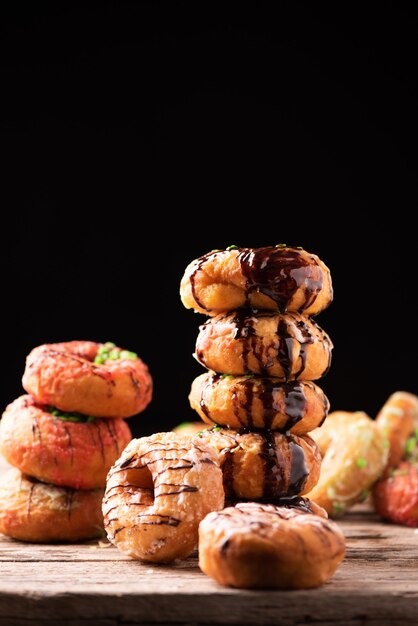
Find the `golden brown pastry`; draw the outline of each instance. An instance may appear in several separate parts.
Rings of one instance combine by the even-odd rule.
[[[222,484],[222,474],[216,454],[212,448],[200,442],[195,442],[188,436],[183,437],[174,433],[158,433],[151,436],[132,440],[109,473],[103,504],[105,526],[109,540],[124,553],[133,558],[156,563],[171,561],[178,558],[186,558],[196,546],[198,535],[198,524],[208,512],[222,508],[224,504],[224,492]]]
[[[408,439],[418,426],[418,396],[407,392],[399,391],[392,394],[379,412],[375,422],[377,427],[384,437],[388,440],[389,450],[389,455],[387,463],[388,468],[396,467],[405,455],[405,449]]]
[[[333,295],[330,273],[325,264],[316,256],[300,248],[279,245],[270,247],[256,248],[240,248],[232,246],[226,250],[216,250],[208,253],[189,264],[181,281],[180,294],[185,307],[211,316],[243,307],[251,307],[284,312],[291,311],[311,315],[319,313],[331,303]]]
[[[89,490],[74,490],[40,482],[33,478],[23,474],[16,468],[11,468],[2,478],[0,482],[0,532],[16,539],[24,541],[46,543],[58,541],[80,541],[104,535],[101,507],[103,489]]]
[[[242,428],[255,429],[290,430],[293,434],[302,435],[319,426],[324,421],[329,409],[329,402],[323,391],[312,382],[304,381],[285,383],[277,379],[268,377],[246,376],[233,377],[208,372],[197,377],[193,382],[189,397],[190,405],[206,423],[213,425],[227,426],[238,429]]]
[[[260,311],[248,309],[241,309],[211,318],[201,326],[196,345],[196,357],[199,362],[210,370],[231,375],[261,374],[278,378],[284,381],[298,379],[315,380],[326,374],[330,366],[331,360],[332,343],[329,337],[313,320],[296,313],[279,314],[271,311]]]
[[[316,441],[323,456],[320,478],[313,490],[308,493],[308,497],[324,508],[331,517],[338,517],[345,513],[353,504],[365,498],[370,488],[383,472],[387,462],[389,450],[386,439],[372,420],[363,412],[348,412],[338,411],[330,414],[323,426],[310,433],[311,437]]]
[[[215,448],[222,471],[225,494],[227,499],[273,500],[286,496],[294,496],[309,492],[319,480],[321,457],[318,447],[308,435],[296,436],[267,430],[263,431],[240,433],[234,430],[216,427],[210,430],[204,430],[194,439]]]
[[[39,404],[28,394],[18,398],[7,407],[0,422],[0,451],[8,462],[23,472],[41,481],[75,489],[89,489],[104,488],[108,471],[131,439],[131,432],[126,422],[121,419],[98,419],[66,414],[61,415],[59,411]]]
[[[218,512],[210,513],[199,525],[199,563],[201,570],[223,585],[240,588],[306,589],[320,586],[332,577],[345,555],[345,542],[343,533],[335,523],[326,519],[326,513],[317,507],[313,507],[316,514],[311,514],[309,505],[305,499],[304,504],[294,507],[252,503],[241,503]]]
[[[150,401],[152,394],[152,380],[147,367],[135,353],[117,347],[110,342],[103,344],[86,341],[71,341],[69,342],[42,345],[32,350],[27,358],[22,383],[25,390],[35,398],[37,402],[55,407],[67,412],[78,412],[89,416],[114,418],[121,417],[129,417],[144,410]]]

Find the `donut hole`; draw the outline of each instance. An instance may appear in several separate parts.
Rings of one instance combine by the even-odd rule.
[[[138,503],[146,505],[153,505],[155,496],[154,489],[154,483],[151,471],[150,470],[147,465],[144,465],[128,471],[128,475],[127,477],[130,488],[135,490],[135,498]]]

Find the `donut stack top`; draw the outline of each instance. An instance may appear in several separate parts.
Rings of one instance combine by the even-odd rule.
[[[200,376],[193,382],[190,398],[191,405],[207,423],[246,432],[254,431],[266,438],[271,431],[281,432],[289,442],[294,435],[304,436],[323,422],[329,410],[329,402],[320,388],[312,382],[326,374],[330,365],[333,345],[329,337],[310,316],[316,315],[331,303],[333,295],[330,271],[318,257],[300,248],[280,244],[274,247],[252,248],[229,247],[225,250],[214,250],[190,263],[182,279],[180,293],[184,306],[211,317],[201,328],[196,345],[196,359],[210,371]]]

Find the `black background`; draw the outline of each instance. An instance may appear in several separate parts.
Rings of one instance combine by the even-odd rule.
[[[416,231],[411,222],[416,209],[416,21],[396,3],[380,3],[378,9],[354,9],[352,3],[338,3],[338,11],[309,3],[109,2],[93,3],[57,2],[2,8],[1,57],[1,147],[3,155],[1,270],[2,300],[1,406],[20,395],[25,356],[36,344],[80,338],[114,342],[138,352],[149,365],[155,381],[154,401],[143,415],[130,421],[135,434],[148,434],[194,417],[186,399],[192,378],[202,370],[192,357],[198,325],[205,319],[183,308],[178,295],[179,281],[187,263],[209,250],[230,245],[257,246],[287,242],[319,254],[332,269],[335,291],[334,304],[317,319],[335,342],[333,367],[323,384],[334,408],[365,409],[373,416],[389,394],[398,388],[418,392],[416,365],[417,339]]]

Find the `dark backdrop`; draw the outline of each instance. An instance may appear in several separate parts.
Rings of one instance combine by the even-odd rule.
[[[138,352],[149,365],[155,381],[154,401],[144,414],[130,422],[136,434],[165,429],[193,416],[186,399],[191,381],[201,370],[192,357],[197,328],[204,318],[183,309],[177,292],[185,264],[208,250],[233,244],[255,246],[288,242],[318,253],[333,270],[335,303],[317,319],[335,341],[333,368],[323,383],[334,408],[365,409],[373,416],[389,394],[399,388],[417,392],[416,273],[416,232],[409,216],[416,211],[415,175],[416,167],[416,21],[394,3],[381,3],[378,10],[354,9],[352,3],[338,3],[338,13],[310,3],[163,3],[155,2],[50,3],[2,8],[1,57],[1,147],[3,154],[1,265],[2,303],[1,406],[21,393],[20,381],[27,352],[39,343],[80,338],[114,342]],[[268,7],[279,4],[278,13]]]

